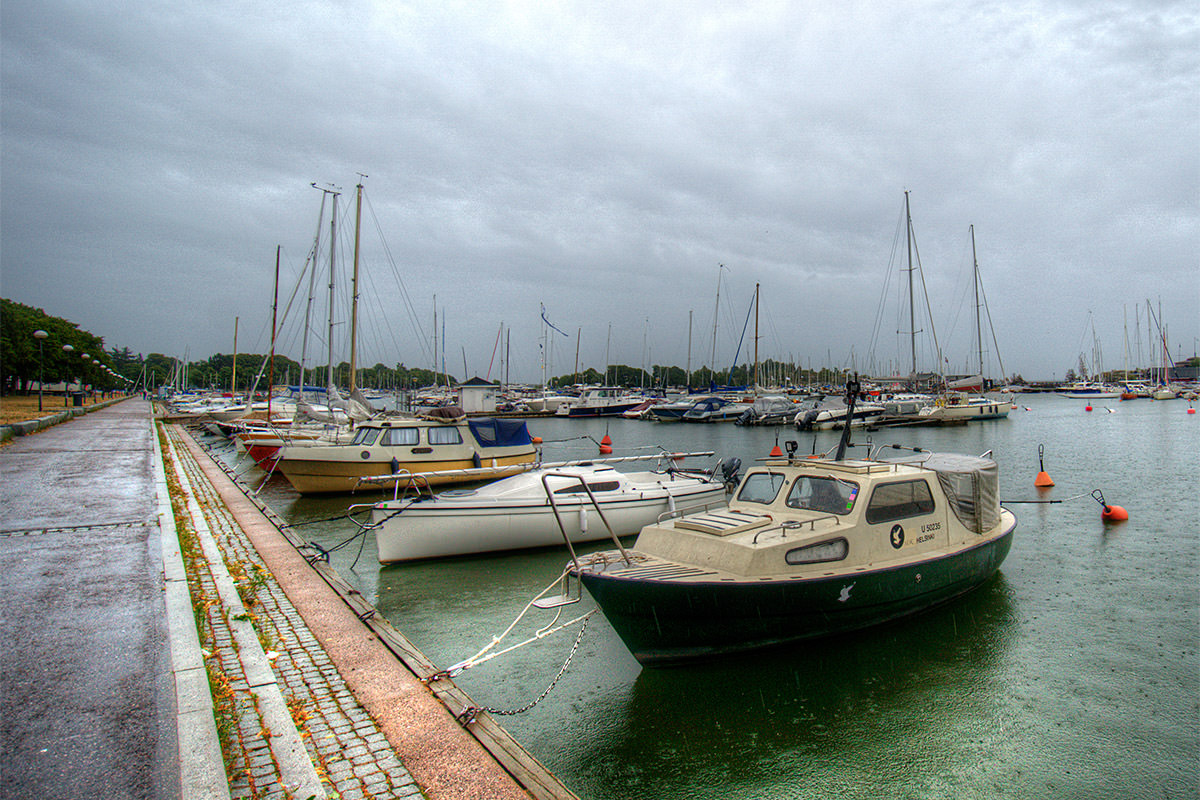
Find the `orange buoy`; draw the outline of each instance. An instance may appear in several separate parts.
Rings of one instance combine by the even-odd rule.
[[[1125,521],[1129,519],[1128,512],[1123,507],[1107,504],[1100,489],[1096,489],[1090,494],[1102,507],[1102,520],[1106,522],[1112,522]]]
[[[769,453],[769,457],[776,458],[782,457],[783,452],[777,441],[776,443]]]
[[[1195,414],[1196,412],[1195,408],[1191,407],[1189,407],[1186,413],[1189,414]]]
[[[599,448],[600,454],[612,454],[613,450],[611,446],[602,444]]]
[[[1102,519],[1105,521],[1123,521],[1128,520],[1129,516],[1127,511],[1123,507],[1112,505],[1114,506],[1105,506],[1102,512]]]
[[[1090,404],[1085,407],[1085,411],[1090,412],[1094,409],[1093,408]]]
[[[1035,487],[1053,487],[1055,483],[1044,469],[1043,454],[1044,456],[1044,446],[1039,443],[1039,472],[1036,477],[1034,483]]]
[[[542,437],[534,436],[530,438],[533,445],[539,445],[543,443]]]
[[[606,433],[601,440],[601,445],[611,445],[612,441],[609,435]]]

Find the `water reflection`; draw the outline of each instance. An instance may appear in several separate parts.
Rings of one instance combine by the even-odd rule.
[[[934,750],[962,744],[937,741],[964,734],[963,720],[992,720],[996,711],[981,688],[995,682],[1015,630],[1012,591],[1001,573],[958,602],[910,619],[854,634],[796,644],[677,669],[643,669],[627,693],[588,715],[604,721],[564,752],[563,770],[582,777],[579,793],[594,797],[729,796],[730,786],[739,786],[737,796],[778,796],[782,778],[791,797],[811,778],[823,787],[812,796],[829,796],[826,770],[842,771],[843,775],[870,774],[873,787],[901,777],[911,785],[914,767],[902,763],[907,743],[917,741]],[[886,779],[876,770],[890,763],[894,778]]]

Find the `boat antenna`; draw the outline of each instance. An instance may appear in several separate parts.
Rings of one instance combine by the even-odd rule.
[[[847,380],[846,389],[846,397],[847,409],[844,421],[842,436],[836,453],[835,460],[840,461],[844,459],[847,449],[850,445],[851,425],[853,417],[855,403],[861,388],[857,373],[853,373]]]

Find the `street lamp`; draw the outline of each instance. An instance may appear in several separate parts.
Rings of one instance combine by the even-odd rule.
[[[68,374],[64,384],[64,407],[70,406],[70,394],[69,389],[70,377],[69,373],[71,370],[68,366]],[[74,352],[74,347],[69,344],[65,344],[62,348],[63,351],[68,354]]]
[[[38,340],[39,352],[39,390],[38,401],[39,413],[43,412],[43,395],[44,373],[43,340],[49,336],[47,332],[41,329],[33,331],[33,336]]]

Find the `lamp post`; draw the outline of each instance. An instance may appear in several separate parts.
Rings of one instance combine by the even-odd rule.
[[[43,340],[48,337],[47,332],[41,329],[33,331],[33,336],[38,340],[39,354],[39,381],[38,408],[40,414],[43,410],[43,395],[44,373]]]
[[[64,382],[64,407],[68,407],[70,404],[70,394],[69,390],[70,378],[69,372],[71,371],[68,366],[68,374]],[[62,348],[65,353],[69,354],[74,352],[74,347],[69,344],[65,344]]]

